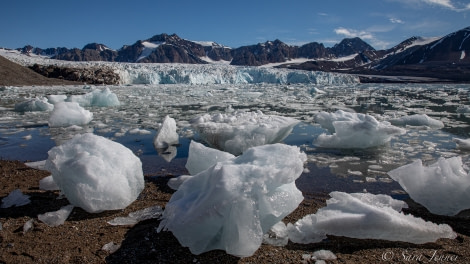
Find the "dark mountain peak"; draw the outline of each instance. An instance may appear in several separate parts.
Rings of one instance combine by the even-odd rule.
[[[161,33],[163,34],[156,35],[145,41],[152,42],[168,42],[170,43],[179,41],[183,40],[176,34],[169,35],[166,33]]]
[[[334,54],[339,57],[351,55],[357,53],[363,52],[367,50],[372,51],[376,50],[375,49],[367,43],[362,40],[362,39],[358,37],[353,37],[355,38],[347,38],[343,39],[340,43],[334,45],[331,49]]]
[[[103,44],[97,43],[88,43],[90,44],[86,44],[82,49],[83,51],[88,49],[92,50],[96,50],[100,52],[106,50],[111,50],[110,48]]]

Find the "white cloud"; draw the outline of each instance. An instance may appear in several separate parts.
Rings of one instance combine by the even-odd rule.
[[[346,37],[351,38],[358,37],[364,40],[368,39],[372,39],[374,38],[372,34],[370,32],[364,31],[360,31],[352,29],[348,29],[342,27],[334,29],[334,32],[339,35],[343,35]]]
[[[434,5],[449,9],[455,11],[459,12],[464,11],[469,11],[470,9],[470,4],[463,5],[462,3],[456,2],[454,3],[450,0],[420,0],[423,2],[432,5]]]
[[[396,18],[389,18],[389,20],[391,23],[398,24],[404,24],[404,21],[401,20]]]

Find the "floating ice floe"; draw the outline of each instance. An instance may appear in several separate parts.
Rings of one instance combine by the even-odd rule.
[[[74,207],[73,205],[68,205],[60,208],[59,210],[51,212],[48,212],[44,214],[40,214],[38,215],[38,219],[47,225],[53,227],[58,226],[64,224],[64,223],[69,216],[72,211]]]
[[[120,102],[116,94],[115,94],[108,88],[102,89],[104,90],[95,89],[90,92],[83,95],[72,95],[68,97],[66,101],[71,102],[77,102],[80,106],[85,107],[92,107],[90,106],[102,107],[119,106]]]
[[[314,143],[317,147],[334,148],[368,148],[382,145],[390,141],[393,136],[405,134],[406,130],[392,125],[386,121],[378,122],[373,116],[356,113],[350,113],[339,110],[335,113],[330,113],[320,112],[315,119],[318,122],[325,128],[332,132],[332,135],[322,134],[318,136]]]
[[[67,96],[62,94],[60,95],[49,95],[47,96],[48,100],[48,102],[55,105],[56,103],[63,102],[67,99]]]
[[[453,138],[452,141],[456,143],[458,149],[465,150],[470,150],[470,139],[465,139]]]
[[[2,208],[8,208],[14,206],[18,207],[21,206],[31,203],[30,198],[30,196],[23,194],[20,189],[15,189],[14,191],[10,192],[10,194],[2,199],[1,209]]]
[[[60,102],[56,104],[53,110],[49,119],[49,127],[66,127],[74,125],[84,125],[89,123],[93,119],[93,115],[90,111],[86,110],[77,103],[75,102]]]
[[[142,168],[142,164],[139,158],[134,155],[132,151],[120,144],[107,139],[103,137],[88,133],[75,136],[70,140],[59,146],[53,148],[48,152],[49,156],[46,162],[45,168],[52,173],[53,180],[65,195],[71,204],[82,208],[88,212],[97,213],[106,210],[110,210],[123,209],[133,202],[144,188],[144,180]]]
[[[398,118],[390,119],[389,121],[392,125],[399,126],[413,126],[417,127],[424,126],[435,129],[440,129],[444,127],[444,123],[442,121],[434,119],[425,114],[414,114],[416,115],[405,116]]]
[[[354,238],[367,239],[378,239],[394,241],[401,241],[419,244],[430,242],[434,242],[440,238],[447,238],[454,239],[456,236],[451,227],[445,224],[438,225],[410,215],[405,215],[400,210],[407,207],[406,203],[402,201],[396,200],[387,195],[375,195],[367,193],[354,193],[350,194],[342,192],[330,192],[331,197],[327,202],[327,206],[318,210],[316,214],[310,214],[301,219],[294,224],[289,223],[287,227],[290,240],[296,243],[313,243],[322,241],[328,235],[342,236]]]
[[[264,115],[261,111],[253,112],[236,111],[232,113],[222,113],[211,115],[207,114],[198,117],[191,120],[191,124],[203,140],[213,147],[236,155],[243,153],[243,151],[251,147],[269,144],[278,143],[285,139],[291,132],[293,127],[300,122],[294,118],[271,115]]]
[[[15,104],[15,111],[18,112],[25,112],[44,111],[51,111],[54,109],[54,105],[49,103],[47,99],[48,98],[34,98],[26,101],[25,101]]]
[[[218,249],[224,250],[229,254],[242,257],[250,256],[258,249],[263,240],[263,235],[274,225],[294,210],[303,199],[302,193],[296,188],[295,181],[303,171],[303,164],[306,160],[306,155],[296,147],[279,144],[274,144],[255,147],[248,149],[239,157],[217,163],[209,168],[195,175],[183,183],[173,195],[165,208],[159,230],[170,230],[183,247],[188,247],[193,254],[200,254],[207,251]]]
[[[401,186],[410,196],[415,201],[423,205],[432,213],[442,215],[456,215],[462,210],[470,208],[470,174],[464,170],[462,163],[461,157],[454,157],[446,159],[442,157],[437,162],[427,167],[423,166],[422,161],[418,160],[388,172],[391,178],[398,182]]]
[[[179,141],[179,136],[176,130],[177,128],[175,119],[172,118],[168,116],[166,116],[159,130],[155,136],[153,142],[154,146],[158,149],[167,148],[172,145],[177,144]]]
[[[116,226],[119,225],[134,225],[138,223],[139,222],[150,219],[154,219],[159,217],[162,215],[163,209],[159,206],[153,206],[144,209],[129,213],[130,214],[126,217],[117,217],[112,220],[108,221],[108,224]]]

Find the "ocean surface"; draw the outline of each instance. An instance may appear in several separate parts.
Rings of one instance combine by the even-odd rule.
[[[73,87],[0,87],[0,158],[9,160],[36,161],[48,159],[48,150],[79,133],[91,132],[111,139],[128,147],[142,160],[144,173],[148,175],[179,175],[186,174],[185,166],[190,140],[200,141],[200,137],[190,125],[189,120],[207,113],[214,114],[231,110],[260,111],[266,114],[292,117],[301,121],[283,143],[298,146],[309,156],[304,172],[296,182],[299,189],[307,193],[339,191],[350,192],[366,192],[388,194],[397,197],[403,197],[407,194],[387,175],[388,171],[409,163],[416,159],[422,159],[425,165],[429,165],[441,157],[461,156],[465,166],[470,165],[469,152],[458,149],[452,138],[468,139],[470,131],[470,118],[469,85],[459,84],[358,84],[336,85],[301,84],[261,84],[217,84],[201,85],[179,84],[105,86],[117,95],[121,105],[112,107],[84,107],[93,113],[93,121],[86,126],[63,128],[49,128],[48,123],[50,112],[14,112],[15,104],[32,98],[50,95],[74,95],[89,93],[91,88],[104,89],[104,87],[77,86]],[[330,133],[314,122],[315,115],[321,111],[332,112],[337,110],[352,111],[371,115],[382,122],[393,118],[416,114],[425,114],[444,123],[444,128],[438,129],[422,126],[407,126],[405,135],[393,137],[391,141],[383,146],[365,149],[321,148],[315,145],[315,139],[322,133]],[[176,120],[180,139],[175,153],[159,152],[153,147],[153,139],[166,114]]]

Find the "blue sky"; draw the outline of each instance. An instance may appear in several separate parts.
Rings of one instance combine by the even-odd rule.
[[[360,37],[377,49],[389,48],[412,36],[434,37],[442,36],[466,27],[470,25],[470,0],[326,0],[322,1],[306,0],[278,1],[239,0],[235,1],[210,1],[206,0],[190,1],[176,0],[148,1],[56,0],[2,0],[0,11],[0,47],[13,48],[23,47],[27,44],[43,48],[56,47],[81,48],[88,43],[95,42],[101,43],[115,49],[149,38],[154,35],[164,33],[175,33],[184,39],[200,41],[213,41],[231,47],[238,47],[278,39],[291,45],[300,45],[310,42],[319,42],[331,47],[346,37]]]

